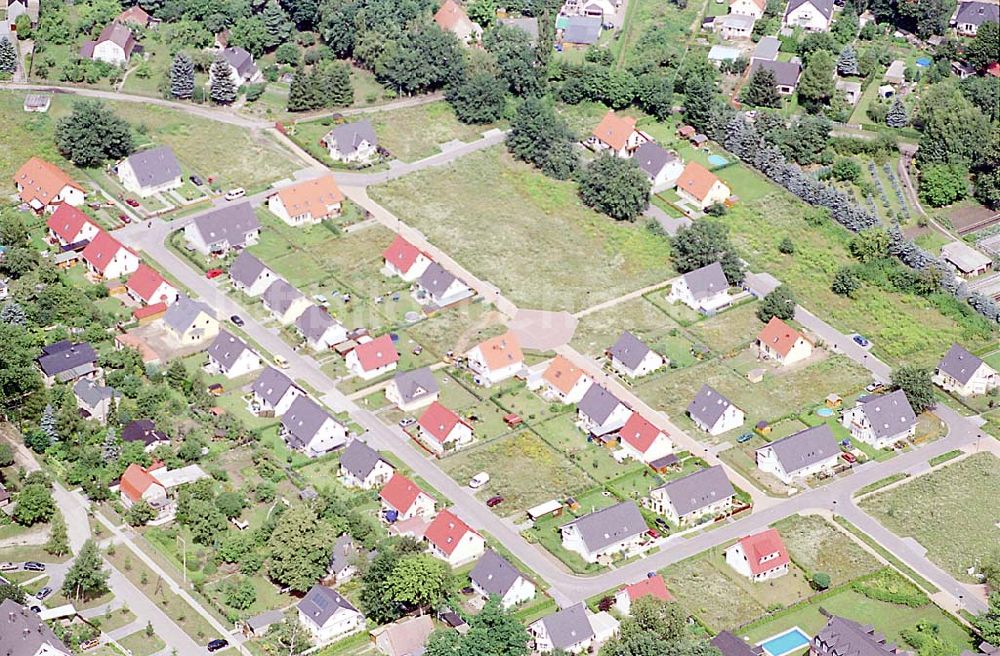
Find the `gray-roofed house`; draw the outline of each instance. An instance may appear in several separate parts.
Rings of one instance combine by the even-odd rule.
[[[703,385],[688,407],[687,412],[692,421],[702,430],[712,435],[718,435],[743,425],[745,418],[744,412],[711,387],[707,385]]]
[[[840,449],[829,425],[823,423],[795,433],[757,449],[755,453],[756,464],[759,469],[774,475],[788,486],[795,479],[803,479],[818,475],[831,475],[840,455]]]
[[[591,45],[595,43],[599,40],[602,30],[602,19],[598,17],[586,16],[570,16],[565,18],[565,23],[562,28],[561,41],[565,43],[577,45]]]
[[[222,58],[229,66],[230,70],[230,75],[238,87],[259,82],[264,78],[256,65],[251,54],[243,48],[234,46],[232,47],[226,47],[219,51],[218,56]]]
[[[243,632],[246,637],[251,638],[264,637],[272,625],[277,624],[283,621],[284,615],[281,610],[269,610],[248,619],[244,622],[243,628]]]
[[[651,179],[651,192],[669,188],[675,185],[684,168],[684,164],[677,154],[664,148],[653,141],[645,141],[634,152],[632,156],[638,166]]]
[[[597,384],[592,384],[577,405],[578,415],[578,424],[582,430],[595,436],[601,437],[620,430],[633,412],[608,390]]]
[[[365,625],[365,618],[349,601],[334,590],[315,584],[297,605],[299,620],[312,636],[316,645],[324,645],[337,639],[364,629]]]
[[[128,190],[142,197],[146,197],[181,187],[182,183],[182,173],[181,168],[170,146],[164,145],[134,153],[117,164],[115,171],[123,186]]]
[[[421,656],[428,640],[435,627],[431,615],[421,615],[414,617],[407,617],[396,622],[376,628],[371,631],[371,637],[377,651],[385,656]]]
[[[139,46],[132,32],[125,24],[114,21],[104,27],[96,41],[85,41],[82,45],[79,52],[81,58],[104,62],[116,66],[121,66],[127,64],[130,58]]]
[[[143,442],[145,452],[154,451],[158,446],[171,444],[169,436],[157,429],[154,421],[150,419],[138,419],[130,422],[123,428],[121,435],[122,440],[127,443],[136,442]]]
[[[363,489],[367,490],[380,488],[391,479],[395,469],[374,449],[359,439],[352,439],[339,458],[339,478],[346,487]]]
[[[534,17],[521,17],[519,18],[504,18],[499,20],[499,23],[520,30],[528,35],[532,45],[536,45],[539,34],[538,20]]]
[[[743,51],[740,47],[717,44],[710,48],[707,56],[710,61],[716,64],[716,66],[720,66],[722,61],[734,61],[743,55]],[[692,143],[699,146],[707,140],[707,136],[700,144],[697,137],[705,135],[695,135],[692,139]]]
[[[773,36],[766,36],[759,41],[751,56],[751,63],[756,60],[772,61],[777,59],[781,44],[780,40]]]
[[[33,27],[38,24],[40,13],[40,0],[6,0],[6,20],[8,31],[15,31],[16,19],[23,14],[27,14]],[[0,25],[0,30],[5,26]]]
[[[267,289],[278,277],[274,272],[248,251],[244,250],[236,257],[230,265],[228,274],[234,288],[251,297],[257,297],[264,293]]]
[[[585,606],[582,602],[575,605],[548,615],[530,624],[528,630],[533,639],[535,652],[546,653],[559,649],[576,654],[584,652],[594,643],[595,633]]]
[[[963,397],[986,394],[991,390],[1000,388],[1000,374],[992,367],[957,343],[952,345],[938,365],[932,380],[943,389],[947,391],[956,393]]]
[[[358,570],[357,566],[361,559],[367,556],[357,544],[349,533],[344,533],[335,540],[330,556],[330,560],[327,571],[337,585],[348,581],[356,575]]]
[[[608,350],[608,355],[613,369],[630,378],[638,378],[650,374],[666,364],[665,358],[653,350],[629,331],[624,331],[615,343]]]
[[[170,335],[182,346],[188,346],[200,344],[215,338],[219,334],[220,326],[212,309],[204,303],[182,295],[172,304],[168,307],[162,319],[163,325],[166,331]]]
[[[1000,6],[991,2],[970,1],[960,3],[952,20],[959,34],[967,36],[975,36],[980,26],[987,22],[1000,23]]]
[[[219,334],[209,347],[207,351],[207,362],[205,366],[205,371],[210,374],[222,374],[231,379],[245,375],[261,367],[261,357],[242,340],[225,330],[220,330]]]
[[[794,93],[801,73],[801,66],[799,62],[793,61],[785,61],[756,59],[751,63],[750,73],[751,77],[757,71],[762,69],[771,71],[774,75],[777,90],[780,95],[790,95]]]
[[[432,371],[427,367],[411,370],[398,372],[386,388],[386,398],[404,412],[411,412],[431,404],[438,399],[440,390],[439,385]]]
[[[272,367],[265,368],[251,387],[250,409],[253,414],[263,417],[279,417],[285,414],[294,400],[300,396],[304,396],[305,392],[283,373]]]
[[[90,344],[85,342],[74,344],[65,339],[43,347],[38,362],[46,385],[50,386],[56,382],[71,382],[83,378],[93,378],[98,372],[97,361],[98,357],[96,352]]]
[[[762,647],[753,644],[743,640],[732,633],[724,630],[715,636],[709,643],[720,651],[723,656],[763,656],[764,652]]]
[[[417,300],[424,304],[439,308],[443,308],[471,297],[474,293],[469,287],[450,272],[436,262],[431,262],[417,281]]]
[[[478,561],[469,574],[472,587],[478,594],[484,597],[497,596],[503,608],[510,608],[533,598],[536,593],[536,586],[507,560],[492,549],[488,549]]]
[[[102,423],[106,421],[108,413],[113,403],[122,397],[121,393],[109,386],[102,385],[93,380],[87,379],[80,379],[74,384],[73,388],[78,408],[85,417],[94,419]]]
[[[782,22],[784,27],[793,28],[799,27],[808,32],[825,32],[829,30],[834,7],[834,0],[789,0]]]
[[[962,278],[968,278],[985,274],[993,268],[993,259],[985,254],[962,241],[954,241],[941,247],[941,256]]]
[[[33,611],[19,604],[12,599],[4,599],[0,604],[0,654],[7,656],[71,656],[72,652],[64,645],[44,621]]]
[[[293,400],[288,410],[281,418],[281,435],[288,446],[294,450],[302,452],[309,457],[318,457],[343,446],[347,441],[347,428],[335,419],[308,396],[300,396]]]
[[[713,263],[689,272],[678,278],[672,284],[668,299],[671,303],[679,301],[691,308],[704,314],[713,314],[731,303],[732,299],[728,291],[730,286],[720,262]]]
[[[290,325],[313,303],[298,290],[282,278],[277,278],[267,289],[262,296],[262,302],[265,308],[270,311],[273,317],[283,325]]]
[[[314,351],[320,352],[325,351],[337,344],[347,341],[348,337],[348,331],[340,322],[335,319],[323,308],[311,303],[295,320],[295,326],[305,340],[308,347]]]
[[[895,644],[888,643],[884,635],[876,631],[872,625],[866,625],[838,616],[829,616],[825,627],[818,632],[811,642],[810,653],[814,656],[895,656],[909,653],[899,649]]]
[[[717,17],[713,25],[714,30],[724,39],[728,40],[739,39],[750,39],[752,35],[753,30],[756,19],[752,16],[736,14],[730,14],[723,16]]]
[[[563,547],[578,554],[591,564],[604,557],[631,551],[641,544],[648,527],[637,505],[630,500],[585,515],[560,527],[561,538]]]
[[[213,254],[224,255],[231,249],[241,249],[256,244],[259,238],[261,223],[248,201],[219,208],[198,216],[183,229],[188,246],[206,256]]]
[[[876,396],[865,396],[858,399],[855,406],[843,411],[842,424],[850,430],[852,437],[880,449],[891,447],[895,442],[905,440],[913,436],[916,430],[917,418],[903,391],[897,390],[888,394]]]
[[[703,518],[710,518],[727,512],[731,509],[735,495],[735,491],[722,466],[716,465],[674,480],[651,491],[649,507],[656,512],[665,516],[674,523],[680,525],[689,525]]]
[[[378,156],[378,139],[371,121],[365,120],[353,122],[344,123],[333,127],[321,140],[321,144],[326,147],[331,158],[336,161],[364,164],[372,162]]]

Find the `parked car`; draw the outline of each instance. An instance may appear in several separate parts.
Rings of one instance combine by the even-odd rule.
[[[43,600],[52,594],[53,590],[50,586],[45,586],[35,594],[35,598],[39,600]]]
[[[8,571],[15,570],[19,567],[16,563],[4,561],[5,562],[0,562],[0,571]]]
[[[204,182],[198,175],[190,175],[189,179],[191,183],[197,186],[201,186],[205,183]]]
[[[211,268],[206,273],[206,277],[209,279],[214,279],[224,274],[224,270],[220,268]]]
[[[214,383],[209,385],[207,389],[208,393],[212,395],[217,397],[221,396],[225,393],[225,389],[223,385],[219,383]]]
[[[94,648],[100,645],[100,641],[97,637],[89,640],[85,641],[80,644],[80,650],[86,651]]]
[[[852,453],[848,452],[841,452],[841,458],[847,462],[852,464],[856,462],[857,460],[856,456]]]
[[[139,202],[133,198],[127,198],[124,202],[129,206],[135,208],[141,207]]]
[[[405,417],[399,421],[399,426],[402,428],[406,428],[412,425],[417,421],[414,417],[407,416],[409,417]]]
[[[274,362],[275,366],[281,369],[288,369],[289,365],[288,361],[282,356],[278,355],[274,355]]]
[[[246,195],[245,189],[241,188],[235,188],[226,192],[225,197],[224,197],[226,201],[233,201],[242,198]]]
[[[745,443],[753,439],[754,435],[752,432],[745,432],[738,437],[737,440],[738,443],[741,444]]]
[[[32,612],[37,613],[41,613],[42,611],[42,607],[37,605],[33,605],[29,607]]]
[[[495,507],[504,501],[504,497],[498,495],[490,498],[486,501],[486,505],[491,508]]]
[[[650,528],[646,532],[648,536],[654,539],[658,539],[660,537],[660,533],[655,529]]]
[[[239,315],[233,315],[229,318],[233,324],[240,327],[244,326],[245,322]]]
[[[483,471],[478,473],[470,480],[469,485],[470,489],[477,489],[482,487],[487,484],[490,480],[490,476],[487,472]]]
[[[131,219],[127,214],[123,213],[120,213],[118,219],[123,223],[127,224],[131,223]]]
[[[852,338],[854,342],[863,348],[868,348],[871,342],[861,335],[854,335]]]
[[[207,648],[209,652],[214,652],[229,646],[228,640],[224,639],[214,639],[208,643]]]
[[[23,563],[23,569],[27,571],[31,571],[42,572],[46,570],[46,565],[35,561],[28,561]]]
[[[669,525],[666,520],[660,517],[654,518],[654,522],[661,530],[665,531],[669,530]]]

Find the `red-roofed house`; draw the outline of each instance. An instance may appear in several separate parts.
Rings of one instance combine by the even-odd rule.
[[[170,305],[178,298],[178,290],[164,279],[162,275],[151,267],[145,264],[140,264],[136,270],[128,279],[126,283],[127,292],[133,299],[146,305],[161,304]]]
[[[446,562],[453,567],[472,561],[482,555],[485,551],[485,539],[450,511],[446,509],[441,511],[428,527],[424,536],[429,546],[429,552],[434,556]]]
[[[729,14],[748,16],[757,19],[762,18],[766,7],[766,0],[730,0]]]
[[[140,26],[145,28],[150,26],[151,18],[149,14],[138,5],[135,5],[121,12],[115,20],[117,22]]]
[[[432,261],[415,246],[402,237],[397,235],[391,244],[383,253],[385,264],[384,270],[389,275],[395,275],[407,282],[412,282],[418,279],[425,271]]]
[[[636,118],[616,115],[613,110],[609,110],[585,141],[586,145],[596,151],[607,151],[621,158],[628,158],[643,144],[651,140],[647,135],[636,129]]]
[[[86,240],[92,240],[100,231],[99,226],[88,216],[78,209],[68,204],[60,204],[46,222],[50,239],[56,239],[61,246],[73,244]]]
[[[399,358],[399,355],[389,335],[387,334],[359,345],[346,356],[346,363],[349,371],[365,380],[370,380],[396,369]]]
[[[140,264],[140,259],[136,254],[124,246],[106,232],[100,231],[82,252],[81,256],[91,274],[110,280],[121,278],[136,271]]]
[[[567,358],[557,355],[549,364],[542,376],[546,388],[543,392],[543,396],[564,404],[575,404],[580,400],[593,383],[593,379],[581,369],[572,364]]]
[[[811,355],[813,347],[812,343],[796,330],[776,316],[771,319],[758,336],[755,344],[762,359],[773,359],[786,366],[807,358]]]
[[[482,37],[483,29],[469,18],[464,8],[454,0],[445,0],[434,16],[434,21],[442,30],[454,33],[460,39],[464,42],[477,41]]]
[[[403,521],[419,516],[427,518],[433,515],[435,506],[435,500],[424,492],[414,483],[401,474],[395,472],[379,493],[382,507],[384,513],[395,512],[396,516],[392,521]]]
[[[36,212],[52,212],[62,203],[80,207],[85,201],[85,189],[58,167],[38,157],[32,157],[13,175],[13,181],[21,202],[28,204]]]
[[[669,592],[661,575],[655,574],[635,583],[623,587],[615,594],[615,607],[622,615],[629,615],[632,603],[641,598],[649,596],[662,601],[674,601],[673,595]]]
[[[633,412],[620,431],[621,447],[634,459],[648,464],[672,452],[673,444],[667,435],[637,412]]]
[[[681,198],[693,204],[699,209],[703,210],[710,206],[724,203],[731,194],[730,189],[716,176],[701,165],[695,162],[689,162],[677,181],[676,189]]]
[[[426,447],[439,456],[447,451],[456,450],[471,443],[473,439],[473,428],[457,414],[435,400],[421,415],[418,421],[417,437]]]
[[[764,581],[782,576],[788,573],[790,559],[786,548],[777,530],[772,528],[762,532],[742,538],[735,544],[725,550],[726,562],[738,573],[756,582]]]
[[[485,341],[474,347],[466,353],[468,365],[475,375],[474,379],[479,384],[486,386],[498,383],[514,376],[523,368],[523,355],[517,338],[513,332],[508,332]]]
[[[167,495],[166,487],[154,477],[149,471],[136,463],[129,465],[120,479],[119,488],[121,500],[125,508],[130,508],[136,503],[144,501],[150,505],[157,514],[155,521],[169,518],[173,511],[173,505]]]
[[[81,47],[79,53],[82,58],[105,62],[117,66],[128,64],[130,58],[138,44],[132,32],[126,24],[113,21],[104,27],[97,39],[93,41],[85,41]]]

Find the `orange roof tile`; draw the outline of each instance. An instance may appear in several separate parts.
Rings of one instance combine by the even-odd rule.
[[[635,118],[624,116],[617,116],[613,110],[609,110],[595,128],[592,133],[597,139],[608,145],[617,151],[625,147],[628,139],[635,130],[636,122]]]
[[[452,31],[455,27],[461,23],[472,24],[463,7],[453,0],[445,0],[434,16],[435,23],[442,29],[448,31]]]
[[[583,371],[571,363],[568,359],[558,354],[551,362],[543,374],[543,379],[548,383],[564,394],[568,394],[573,388],[584,373]]]
[[[383,487],[380,493],[380,497],[395,509],[404,514],[407,512],[422,492],[418,486],[406,477],[398,473],[394,473],[392,477]]]
[[[718,177],[696,162],[690,162],[686,166],[682,173],[677,180],[677,188],[683,190],[700,201],[704,200],[715,183],[719,181]]]
[[[29,203],[37,201],[42,205],[48,205],[61,191],[64,187],[69,186],[84,192],[84,188],[58,167],[38,157],[31,157],[13,176],[14,185],[21,185],[22,189],[19,193],[22,202]]]
[[[783,357],[788,354],[798,339],[804,339],[803,335],[794,329],[778,317],[774,316],[759,334],[757,339],[762,344],[767,346],[778,353]]]
[[[344,196],[332,175],[326,175],[279,189],[276,193],[288,214],[293,217],[307,214],[314,219],[325,217],[330,213],[329,207],[344,202]]]
[[[140,465],[133,463],[128,466],[120,480],[120,489],[131,501],[136,502],[140,501],[147,490],[154,485],[158,485],[162,486],[150,473]]]
[[[438,514],[427,528],[424,536],[428,541],[439,549],[446,555],[450,555],[463,537],[469,532],[476,533],[469,526],[450,511],[445,509]]]
[[[492,371],[501,369],[515,363],[523,361],[523,355],[517,339],[513,332],[508,332],[480,343],[478,347],[482,353],[487,367]]]

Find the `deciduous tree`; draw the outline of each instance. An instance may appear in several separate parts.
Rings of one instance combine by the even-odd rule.
[[[322,576],[329,564],[330,545],[335,537],[329,526],[320,520],[311,506],[299,505],[283,513],[273,531],[268,542],[269,551],[268,574],[275,581],[296,591],[305,592]]]
[[[125,120],[119,117],[100,100],[83,100],[74,102],[71,114],[58,122],[55,131],[56,145],[61,154],[78,166],[89,168],[98,166],[109,160],[119,160],[131,154],[135,147],[130,126]]]
[[[49,486],[38,483],[32,483],[24,486],[17,495],[17,504],[12,515],[13,519],[21,525],[30,526],[40,522],[48,521],[55,512],[55,505]]]
[[[965,197],[968,190],[968,169],[960,164],[936,164],[925,167],[921,172],[919,183],[920,197],[932,207],[942,207],[953,203]]]
[[[776,316],[784,321],[788,321],[794,318],[795,308],[797,303],[793,291],[786,285],[780,285],[763,298],[757,310],[757,316],[761,321],[765,323],[769,322],[771,318]]]
[[[912,408],[916,413],[920,413],[931,408],[935,405],[934,387],[931,378],[930,370],[916,366],[903,366],[892,372],[891,379],[893,386],[903,391]]]
[[[69,552],[69,544],[68,540],[67,527],[61,513],[55,512],[52,517],[50,524],[50,529],[49,538],[44,547],[45,551],[50,554],[56,556],[62,556]]]
[[[454,110],[458,119],[464,123],[473,124],[482,124],[495,122],[502,117],[505,106],[506,97],[503,88],[504,84],[493,74],[487,71],[479,71],[470,74],[462,80],[449,88],[446,94],[446,98]]]
[[[633,221],[648,206],[651,183],[649,179],[639,168],[633,159],[626,159],[605,154],[598,157],[587,166],[580,177],[579,188],[580,197],[585,204],[617,220]]]
[[[575,137],[565,122],[546,101],[533,97],[525,100],[519,107],[511,123],[511,129],[506,138],[507,148],[515,158],[531,163],[540,169],[545,174],[558,179],[566,179],[572,176],[578,164],[578,159],[574,148]]]
[[[95,542],[88,539],[83,546],[66,575],[63,585],[63,592],[69,597],[79,600],[98,597],[108,591],[107,583],[110,573],[104,569],[101,555]]]
[[[723,270],[730,285],[738,285],[743,281],[745,273],[743,266],[728,236],[728,228],[723,222],[710,219],[701,219],[688,226],[681,228],[671,241],[671,258],[678,272],[685,273],[718,262],[722,263]]]

